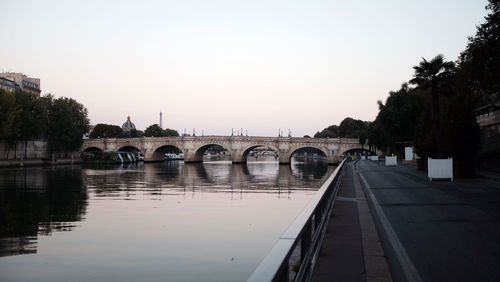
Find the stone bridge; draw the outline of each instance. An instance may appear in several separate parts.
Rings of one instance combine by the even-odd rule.
[[[219,145],[228,150],[233,163],[246,163],[247,157],[251,150],[260,147],[266,147],[274,150],[279,158],[279,163],[284,164],[289,164],[293,153],[300,149],[307,148],[315,149],[323,153],[331,164],[338,162],[341,155],[350,150],[357,149],[361,149],[358,139],[336,138],[306,138],[284,137],[261,137],[239,136],[185,136],[181,137],[157,137],[123,138],[85,139],[81,149],[82,152],[99,150],[106,151],[139,151],[144,155],[145,161],[162,161],[165,153],[173,150],[178,150],[184,153],[185,162],[202,162],[205,151],[215,145]]]

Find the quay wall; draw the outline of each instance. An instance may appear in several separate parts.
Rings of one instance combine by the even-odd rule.
[[[49,159],[51,158],[47,140],[24,140],[18,141],[14,143],[10,143],[5,140],[0,140],[0,160],[18,160],[23,159],[27,160],[32,159]],[[79,159],[80,153],[78,152],[71,152],[67,153],[63,152],[55,152],[55,158],[70,158]]]

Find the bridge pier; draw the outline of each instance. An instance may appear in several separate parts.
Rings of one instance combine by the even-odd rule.
[[[332,156],[328,156],[327,159],[328,165],[336,165],[340,163],[339,156],[337,155],[330,155]]]
[[[234,154],[231,157],[232,163],[235,164],[242,164],[247,163],[247,156],[243,153],[245,152],[241,152],[241,150],[236,150]]]
[[[289,153],[282,153],[280,154],[279,155],[279,164],[282,165],[286,165],[290,164],[290,160],[291,156]]]
[[[184,151],[184,162],[187,163],[202,163],[203,161],[203,153],[202,151],[200,155],[200,150],[196,151],[187,149],[185,150]]]

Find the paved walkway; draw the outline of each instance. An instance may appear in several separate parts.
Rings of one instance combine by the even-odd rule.
[[[414,166],[402,165],[395,167],[387,167],[381,162],[363,160],[355,163],[349,163],[346,168],[337,200],[331,216],[327,232],[313,277],[313,281],[408,281],[500,281],[500,182],[492,179],[456,179],[452,182],[446,181],[430,182],[425,172],[417,170]]]
[[[352,161],[346,165],[341,185],[329,223],[320,254],[313,276],[312,281],[391,281],[390,273],[379,238],[357,175],[354,170]]]
[[[356,165],[381,236],[394,280],[403,281],[500,281],[500,182],[487,179],[456,179],[452,181],[430,182],[425,172],[417,170],[410,166],[385,167],[382,162],[359,161]]]

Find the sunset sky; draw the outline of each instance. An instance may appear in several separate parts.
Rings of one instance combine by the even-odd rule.
[[[91,124],[104,123],[121,125],[129,114],[137,127],[142,130],[159,120],[159,111],[163,112],[163,126],[190,133],[195,127],[197,134],[231,135],[231,128],[247,130],[249,135],[276,136],[280,128],[286,134],[289,128],[294,136],[310,135],[349,116],[372,122],[378,111],[376,100],[385,100],[389,91],[398,89],[402,83],[412,78],[413,67],[424,57],[429,59],[440,53],[454,61],[467,44],[467,37],[475,34],[476,26],[484,21],[486,0],[390,1],[98,1],[18,1],[0,0],[0,71],[22,72],[41,79],[42,92],[74,98],[87,107]]]

